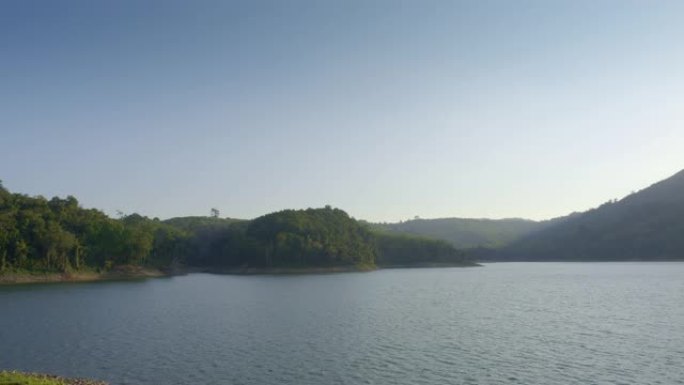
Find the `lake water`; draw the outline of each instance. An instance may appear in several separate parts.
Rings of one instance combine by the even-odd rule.
[[[0,369],[16,369],[102,379],[115,384],[155,385],[256,384],[546,384],[684,384],[684,263],[501,263],[477,268],[399,269],[362,273],[292,276],[228,276],[201,274],[136,282],[43,285],[0,287]]]

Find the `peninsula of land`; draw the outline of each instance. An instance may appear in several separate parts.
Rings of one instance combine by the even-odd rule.
[[[252,220],[239,220],[219,217],[217,212],[208,217],[184,217],[165,220],[153,219],[137,214],[123,215],[119,218],[111,218],[99,210],[82,208],[74,197],[48,199],[9,192],[0,183],[0,283],[71,282],[150,278],[196,271],[235,274],[289,274],[367,271],[383,267],[444,265],[455,266],[476,266],[465,254],[445,241],[415,235],[395,234],[375,229],[349,216],[346,212],[329,206],[315,209],[278,211]]]

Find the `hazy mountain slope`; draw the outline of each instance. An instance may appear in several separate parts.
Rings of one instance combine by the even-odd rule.
[[[370,224],[375,230],[393,233],[423,236],[447,241],[457,248],[473,248],[477,247],[498,248],[510,243],[530,233],[538,230],[546,226],[549,221],[539,222],[522,219],[502,219],[498,220],[486,219],[454,218],[443,218],[439,219],[417,219],[399,223],[379,224]]]
[[[673,176],[619,201],[609,202],[579,215],[575,215],[528,235],[504,248],[492,257],[499,259],[516,260],[661,260],[684,259],[684,170]]]

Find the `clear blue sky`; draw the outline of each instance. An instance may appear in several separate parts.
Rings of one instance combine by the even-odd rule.
[[[390,222],[413,217],[521,217],[544,219],[586,209],[637,190],[684,168],[684,2],[678,1],[295,1],[0,1],[0,179],[12,191],[36,195],[75,195],[84,206],[164,218],[185,215],[207,215],[214,206],[225,216],[249,218],[280,209],[336,205],[357,218]]]

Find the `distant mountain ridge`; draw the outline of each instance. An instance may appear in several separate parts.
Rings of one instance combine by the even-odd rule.
[[[668,178],[618,201],[611,201],[591,210],[566,217],[549,226],[537,230],[508,245],[501,250],[490,255],[493,260],[606,260],[684,260],[684,170]]]
[[[369,224],[374,230],[384,232],[428,237],[447,241],[455,247],[460,249],[479,248],[499,248],[511,243],[526,235],[546,227],[552,221],[536,221],[518,218],[498,219],[452,218],[438,218],[436,219],[417,219],[396,223],[373,223]]]
[[[566,216],[543,221],[536,221],[517,218],[499,219],[451,218],[417,219],[396,223],[365,223],[374,230],[383,233],[426,237],[446,241],[458,249],[470,249],[471,258],[486,260],[511,261],[582,260],[684,260],[684,169],[674,175],[619,200],[610,201],[585,212],[574,212]]]

